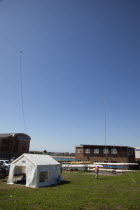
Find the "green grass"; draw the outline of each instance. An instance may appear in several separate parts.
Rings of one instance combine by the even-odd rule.
[[[34,189],[23,186],[17,185],[9,185],[5,182],[0,182],[0,209],[18,209],[55,209],[140,209],[140,171],[132,173],[130,177],[129,174],[125,174],[116,176],[106,176],[100,175],[98,180],[95,179],[93,174],[75,173],[63,173],[63,177],[65,181],[65,183],[61,185],[49,187],[39,188]],[[131,176],[137,182],[133,183]]]

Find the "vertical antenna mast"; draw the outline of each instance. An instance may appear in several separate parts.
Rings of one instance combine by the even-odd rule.
[[[105,128],[104,126],[105,130],[105,143],[106,155],[106,162],[107,160],[107,154],[106,141],[106,98],[104,98],[104,102],[105,114]]]
[[[22,114],[24,127],[25,133],[26,131],[26,125],[25,120],[24,107],[23,93],[23,85],[22,72],[22,51],[20,51],[20,82],[21,86],[20,84],[21,89],[20,87],[21,93],[21,102]]]
[[[106,145],[106,100],[104,100],[105,110],[105,147]]]

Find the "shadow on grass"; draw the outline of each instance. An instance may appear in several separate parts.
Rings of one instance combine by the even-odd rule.
[[[70,184],[72,182],[65,180],[63,181],[62,181],[59,183],[54,184],[47,186],[42,186],[41,188],[47,187],[45,188],[50,187],[55,187],[67,184]]]
[[[65,180],[63,181],[62,181],[59,183],[54,184],[47,186],[43,186],[40,188],[49,187],[54,187],[62,185],[69,184],[72,182]],[[20,185],[25,186],[26,184],[26,182],[19,182],[15,184]]]
[[[65,180],[63,181],[62,181],[59,183],[48,186],[50,187],[54,187],[63,185],[70,184],[72,182],[70,181]]]
[[[71,183],[71,181],[63,180],[60,184],[60,185],[69,184]]]

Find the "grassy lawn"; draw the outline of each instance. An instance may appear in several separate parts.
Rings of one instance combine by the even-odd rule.
[[[0,209],[30,209],[91,209],[140,209],[140,171],[131,173],[132,178],[137,182],[135,184],[129,175],[130,174],[126,174],[115,176],[100,176],[97,181],[92,174],[76,173],[72,173],[64,172],[63,177],[65,181],[64,184],[58,186],[39,188],[34,189],[23,186],[17,185],[9,185],[5,182],[0,182]]]

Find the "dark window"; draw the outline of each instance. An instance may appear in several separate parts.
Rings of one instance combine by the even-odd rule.
[[[1,151],[4,152],[8,152],[9,148],[8,146],[2,145]]]
[[[21,142],[21,149],[23,152],[26,151],[26,142]]]
[[[90,153],[90,149],[85,149],[85,153]]]
[[[17,135],[19,136],[16,137],[20,140],[30,140],[30,138],[26,136]]]
[[[94,149],[94,153],[97,154],[99,154],[99,149]]]
[[[109,149],[105,148],[104,150],[103,148],[103,153],[105,154],[109,154]]]
[[[9,145],[9,141],[7,140],[3,140],[2,143],[2,145]]]
[[[111,154],[117,154],[117,149],[116,148],[112,148],[111,150]]]
[[[77,151],[78,153],[82,153],[82,149],[78,149]]]
[[[44,171],[46,172],[40,172],[39,182],[40,180],[40,182],[44,182],[48,181],[48,171]]]

